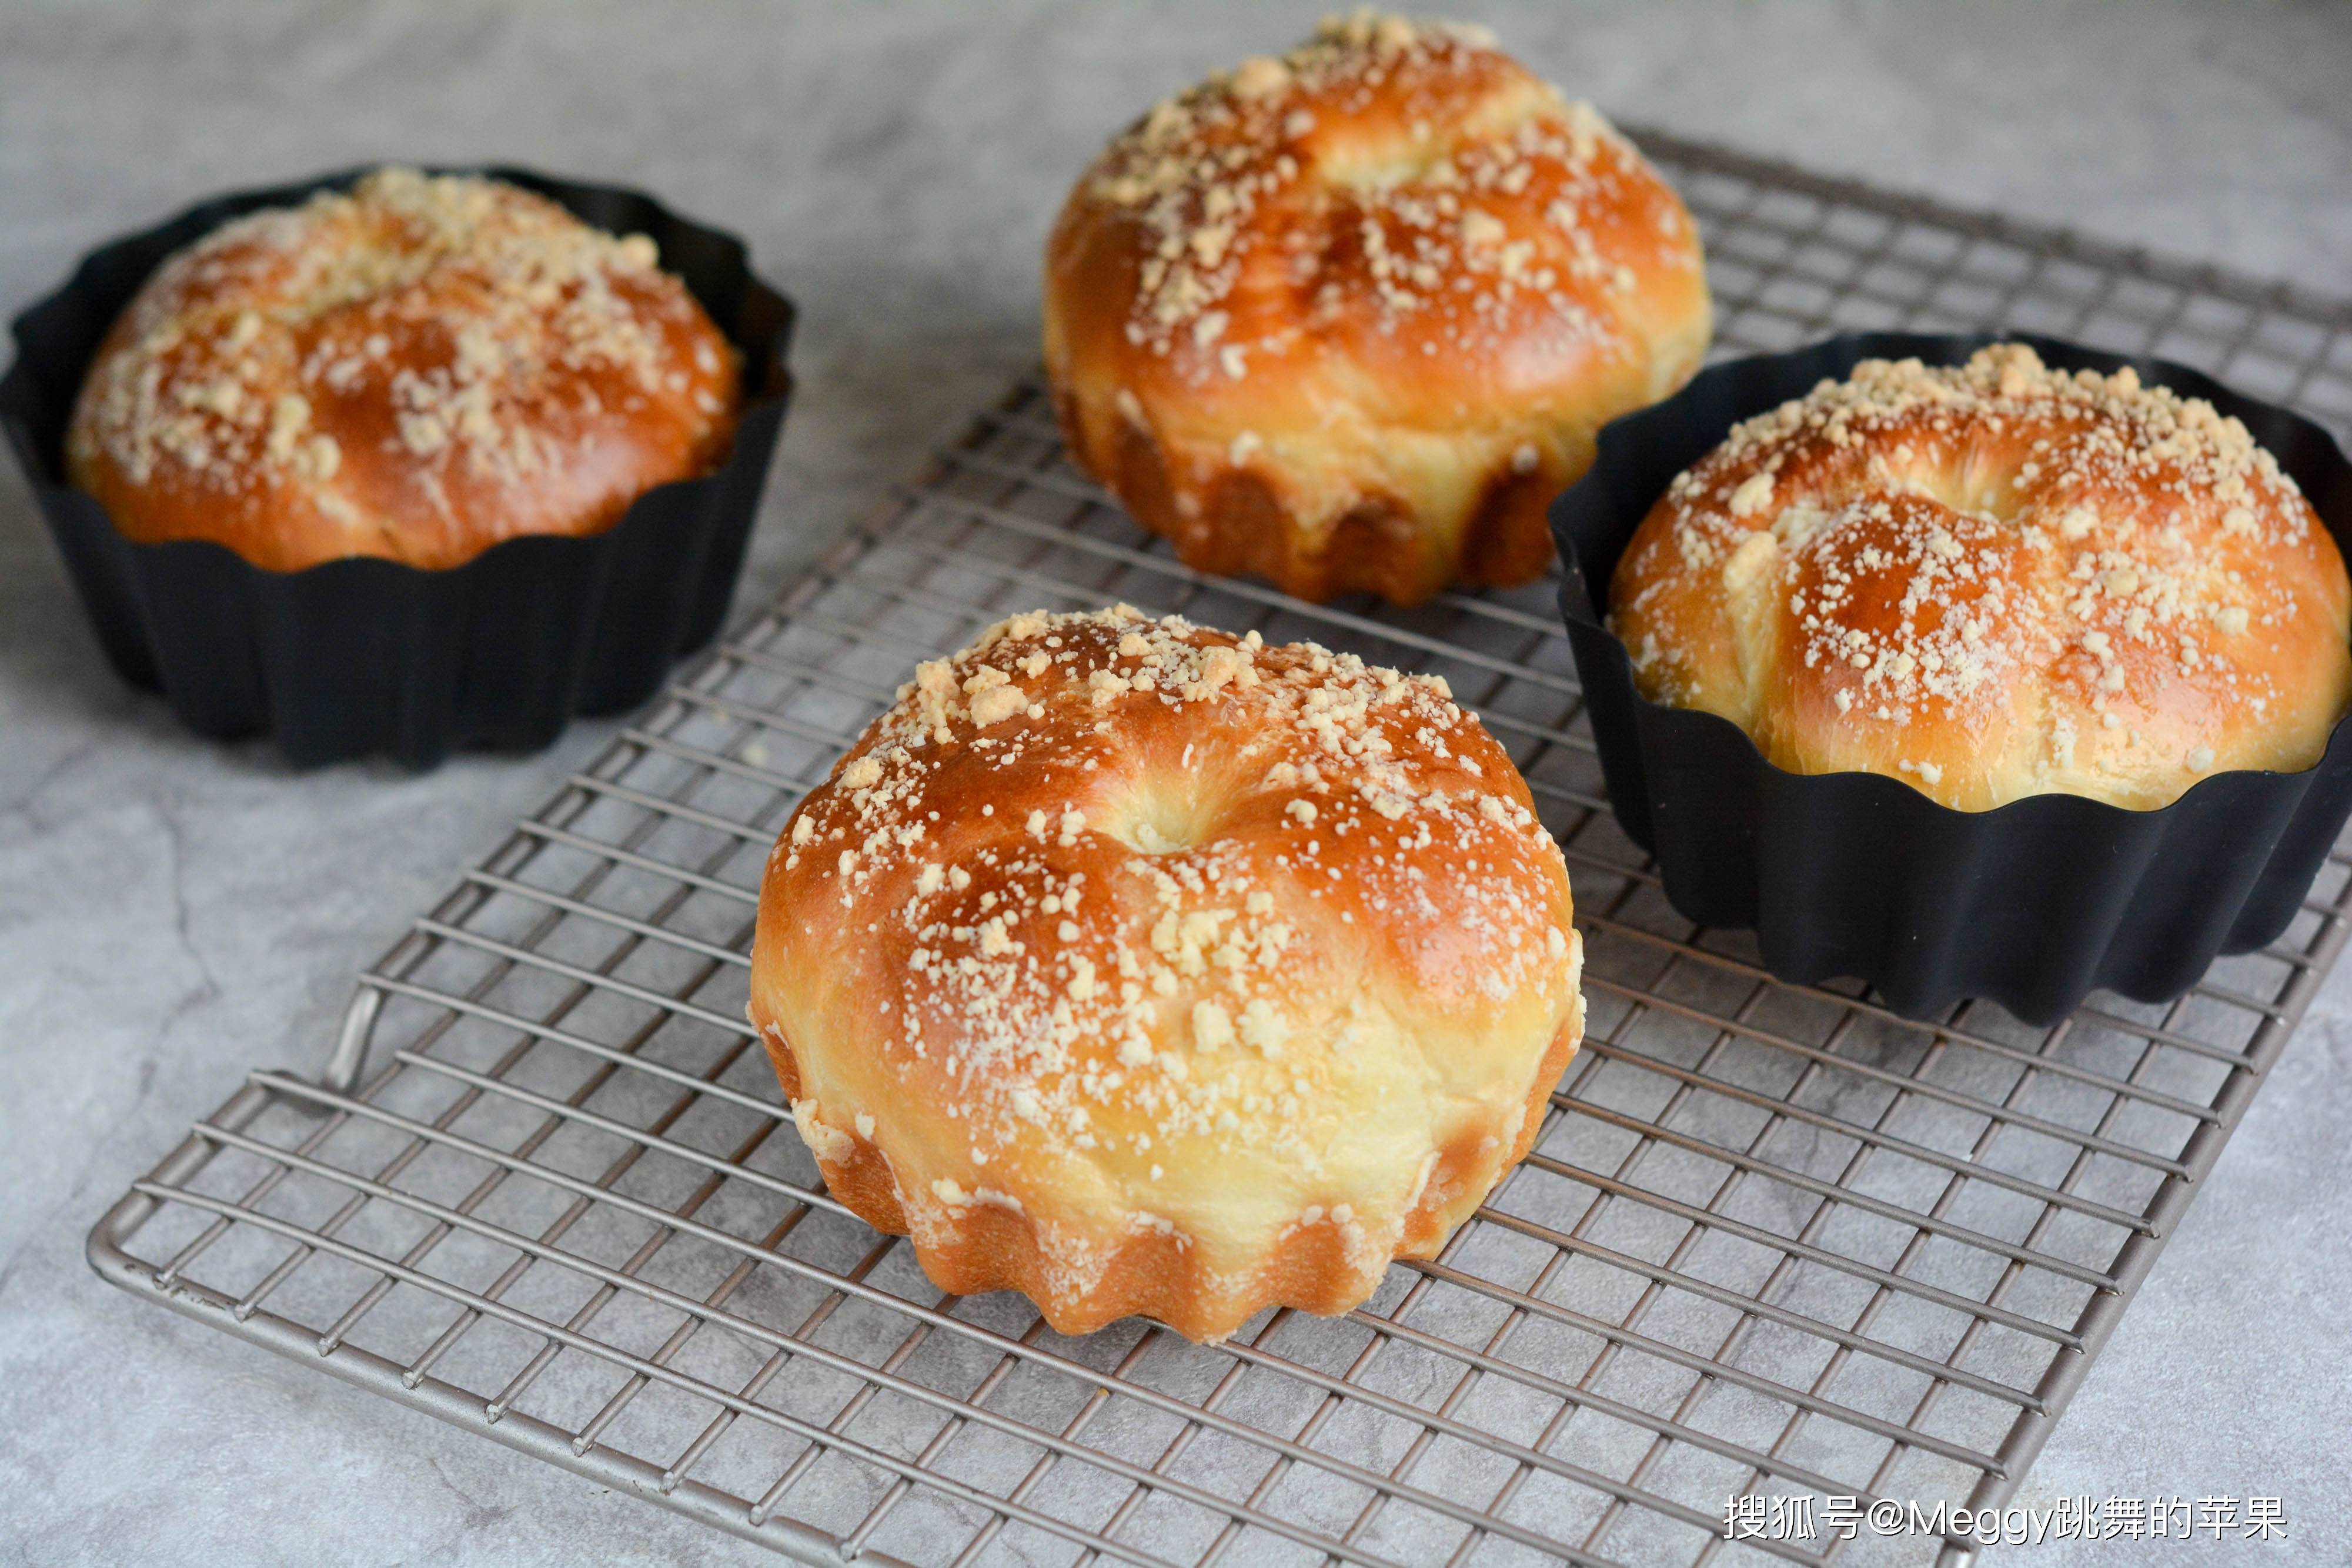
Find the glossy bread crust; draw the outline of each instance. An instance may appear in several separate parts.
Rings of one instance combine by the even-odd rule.
[[[1434,684],[1304,645],[1273,648],[1121,607],[1095,615],[1015,617],[953,660],[930,663],[798,810],[767,866],[753,960],[751,1012],[831,1190],[877,1228],[910,1233],[922,1266],[944,1290],[1021,1289],[1066,1333],[1141,1312],[1199,1340],[1221,1337],[1270,1304],[1338,1312],[1365,1299],[1394,1256],[1429,1256],[1526,1151],[1580,1033],[1580,954],[1564,863],[1504,751]]]
[[[1045,273],[1045,359],[1070,454],[1191,565],[1223,573],[1254,572],[1310,600],[1363,588],[1414,603],[1453,581],[1502,585],[1532,580],[1551,559],[1545,507],[1591,464],[1599,426],[1680,386],[1702,359],[1711,319],[1696,233],[1679,199],[1625,140],[1491,46],[1481,30],[1363,17],[1335,23],[1282,59],[1258,58],[1162,104],[1111,144],[1073,191],[1048,241]]]
[[[2038,792],[2068,792],[2137,810],[2165,806],[2204,776],[2223,769],[2300,770],[2316,761],[2352,696],[2352,593],[2336,544],[2299,489],[2236,419],[2121,372],[2052,371],[2024,344],[2003,344],[1953,368],[1878,360],[1741,426],[1659,498],[1619,561],[1611,588],[1611,627],[1627,646],[1643,695],[1718,714],[1746,728],[1769,762],[1801,774],[1860,769],[1899,777],[1948,807],[1984,810]]]
[[[609,528],[645,489],[708,472],[727,455],[739,403],[737,355],[682,283],[660,270],[651,240],[597,232],[546,199],[497,181],[388,169],[299,206],[262,211],[222,227],[167,260],[118,320],[89,371],[67,438],[68,473],[134,541],[211,539],[265,570],[289,571],[350,556],[375,556],[433,570],[458,566],[502,539],[530,534],[584,535]]]

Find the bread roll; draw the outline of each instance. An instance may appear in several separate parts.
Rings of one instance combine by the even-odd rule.
[[[613,524],[645,489],[709,471],[728,451],[738,403],[736,355],[683,285],[659,269],[652,240],[595,231],[548,200],[492,180],[386,169],[298,207],[265,210],[222,226],[167,260],[118,320],[89,371],[67,438],[69,473],[131,540],[212,539],[266,570],[291,571],[339,558],[371,555],[435,570],[458,565],[501,540],[527,534],[593,534]]]
[[[1612,616],[1644,695],[1718,714],[1745,727],[1770,762],[1801,774],[1861,769],[1899,777],[1947,806],[1976,811],[2053,790],[2138,809],[2160,807],[2221,768],[2299,769],[2315,763],[2352,696],[2351,595],[2338,546],[2296,486],[2239,421],[2121,371],[2111,376],[2050,370],[2023,344],[1989,347],[1958,368],[1876,361],[1741,426],[1659,498],[1621,559],[1611,588]]]
[[[1430,1257],[1528,1147],[1580,1033],[1580,950],[1565,865],[1508,758],[1436,680],[1381,670],[1309,645],[1274,647],[1120,607],[1094,615],[1016,616],[952,659],[929,663],[797,810],[766,868],[749,1008],[832,1194],[877,1228],[910,1234],[921,1265],[944,1291],[1023,1290],[1065,1333],[1142,1312],[1199,1340],[1221,1337],[1270,1304],[1339,1312],[1372,1291],[1392,1257]]]
[[[1708,341],[1709,310],[1696,233],[1680,201],[1637,152],[1587,106],[1569,103],[1474,29],[1359,16],[1279,58],[1255,58],[1160,105],[1110,144],[1072,193],[1049,239],[1045,271],[1045,359],[1070,454],[1190,564],[1216,573],[1256,573],[1309,600],[1367,588],[1402,603],[1424,600],[1451,581],[1504,585],[1532,580],[1552,559],[1545,507],[1591,464],[1600,425],[1671,392],[1694,371]]]

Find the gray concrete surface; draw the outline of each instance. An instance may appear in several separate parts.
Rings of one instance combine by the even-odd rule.
[[[321,1054],[354,971],[609,731],[584,724],[540,758],[461,761],[424,778],[363,766],[290,777],[265,749],[200,745],[104,669],[13,467],[0,482],[0,1559],[12,1563],[517,1563],[753,1561],[741,1544],[371,1398],[108,1290],[82,1264],[82,1237],[105,1205],[258,1062],[308,1066]],[[803,382],[740,604],[754,605],[1034,354],[1035,252],[1065,184],[1105,134],[1167,89],[1302,32],[1314,5],[1129,6],[356,5],[139,3],[58,7],[0,3],[0,309],[45,292],[86,246],[208,192],[371,158],[505,159],[641,184],[750,236],[761,266],[803,303]],[[2342,5],[1463,4],[1550,76],[1618,116],[2336,290],[2352,289],[2352,7]],[[2352,1562],[2352,970],[2329,986],[2025,1488],[2027,1500],[2108,1491],[2283,1495],[2291,1542],[2205,1549],[2176,1560],[2284,1564]],[[2168,1559],[2112,1543],[1995,1552],[1990,1560],[2087,1565]]]

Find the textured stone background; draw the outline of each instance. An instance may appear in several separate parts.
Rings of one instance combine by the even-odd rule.
[[[608,732],[584,725],[541,758],[460,762],[425,778],[364,766],[289,777],[267,751],[199,745],[105,671],[13,467],[0,480],[0,1561],[391,1564],[750,1562],[751,1548],[335,1384],[108,1290],[81,1263],[82,1237],[103,1207],[259,1061],[309,1067],[320,1056],[355,971]],[[86,246],[210,192],[369,159],[504,159],[642,185],[750,237],[760,265],[803,305],[803,383],[740,604],[753,605],[1034,356],[1035,251],[1066,183],[1104,136],[1165,90],[1303,32],[1318,6],[398,5],[127,3],[76,8],[0,2],[0,310],[47,290]],[[2352,290],[2352,5],[2330,5],[1464,4],[1545,73],[1617,116],[2336,291]],[[2332,1563],[2352,1559],[2352,969],[2326,990],[2025,1488],[2028,1500],[2084,1491],[2282,1494],[2296,1537],[2287,1547],[2224,1549],[2231,1563]],[[2164,1559],[2117,1544],[1993,1553],[2052,1565]]]

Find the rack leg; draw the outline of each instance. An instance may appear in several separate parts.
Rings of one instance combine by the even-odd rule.
[[[365,1065],[373,1029],[383,1003],[383,992],[363,984],[356,988],[339,1030],[333,1050],[320,1077],[321,1086],[336,1093],[349,1094],[356,1088]]]

